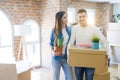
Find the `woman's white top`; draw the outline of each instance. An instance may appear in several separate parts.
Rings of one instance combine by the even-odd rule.
[[[69,37],[68,38],[68,33],[66,32],[66,28],[64,28],[62,29],[63,39],[63,48],[62,53],[65,54],[65,50],[67,42]]]

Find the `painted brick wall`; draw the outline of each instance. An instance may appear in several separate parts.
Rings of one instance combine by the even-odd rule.
[[[41,18],[41,35],[42,33],[41,38],[41,47],[42,59],[42,63],[45,63],[41,65],[45,66],[50,66],[51,64],[50,56],[51,54],[49,43],[50,34],[51,30],[54,26],[54,21],[56,12],[60,10],[60,4],[59,0],[42,0],[41,4],[40,5],[41,15],[42,13]]]
[[[98,26],[102,26],[104,31],[104,35],[106,36],[106,32],[108,27],[108,25],[111,20],[112,14],[113,13],[112,10],[113,12],[112,6],[114,5],[107,3],[102,3],[102,5],[99,3],[97,3],[96,14],[96,25]]]
[[[67,11],[67,8],[69,4],[68,5],[68,0],[61,0],[60,3],[60,10]]]

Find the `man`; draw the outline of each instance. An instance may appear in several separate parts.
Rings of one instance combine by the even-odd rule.
[[[78,16],[77,14],[78,20],[78,24],[73,27],[72,30],[71,38],[69,43],[68,46],[69,47],[72,45],[77,44],[75,45],[80,44],[91,44],[92,42],[91,40],[92,36],[96,35],[97,36],[100,38],[100,42],[105,49],[106,45],[105,47],[106,43],[106,40],[102,33],[98,30],[98,28],[92,25],[89,25],[87,22],[88,14],[87,16],[87,11],[84,9],[80,9],[78,12]],[[93,80],[95,69],[96,68],[81,67],[75,67],[75,72],[76,80],[83,80],[83,75],[85,71],[85,74],[86,80]]]

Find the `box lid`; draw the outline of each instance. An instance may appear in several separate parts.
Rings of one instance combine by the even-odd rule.
[[[83,48],[75,46],[71,46],[73,47],[70,47],[69,52],[72,53],[76,52],[79,53],[84,53],[89,54],[87,53],[92,54],[94,54],[97,55],[95,54],[100,55],[106,55],[106,50],[104,49],[99,49],[97,50],[89,48]]]
[[[9,64],[3,63],[5,64],[0,64],[0,80],[17,80],[17,73],[16,68],[16,64]]]

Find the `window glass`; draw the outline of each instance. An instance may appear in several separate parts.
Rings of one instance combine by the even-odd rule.
[[[95,10],[93,9],[86,9],[87,11],[88,16],[88,20],[87,20],[89,24],[95,24]]]
[[[6,15],[5,15],[3,11],[0,10],[0,45],[5,47],[6,46],[12,46],[12,30],[10,22]]]
[[[76,19],[77,15],[76,10],[75,8],[67,8],[68,20],[68,24],[75,23],[77,20],[76,21],[77,17]],[[95,24],[95,10],[93,9],[86,9],[87,11],[88,16],[88,20],[87,20],[89,24]]]
[[[39,26],[38,23],[35,21],[34,20],[28,20],[28,21],[25,21],[25,23],[24,23],[25,25],[29,25],[31,27],[31,32],[30,32],[30,35],[25,35],[25,40],[26,42],[31,42],[31,41],[39,41],[39,35],[38,35],[39,34],[39,27],[38,27]],[[37,27],[36,27],[37,26]]]
[[[12,62],[16,60],[15,59],[13,55],[13,30],[10,22],[8,17],[6,15],[1,9],[0,11],[0,63],[12,63],[10,62],[14,63]]]
[[[70,24],[76,22],[76,9],[74,8],[67,8],[68,20],[68,24]]]
[[[41,63],[40,59],[41,61],[40,57],[41,59],[40,54],[40,37],[39,24],[34,20],[28,20],[24,22],[24,25],[30,25],[27,27],[31,27],[31,33],[29,35],[25,35],[25,48],[23,48],[27,50],[24,50],[24,55],[27,54],[27,59],[32,62],[32,66],[41,65],[40,61]],[[25,55],[24,58],[26,57]]]

